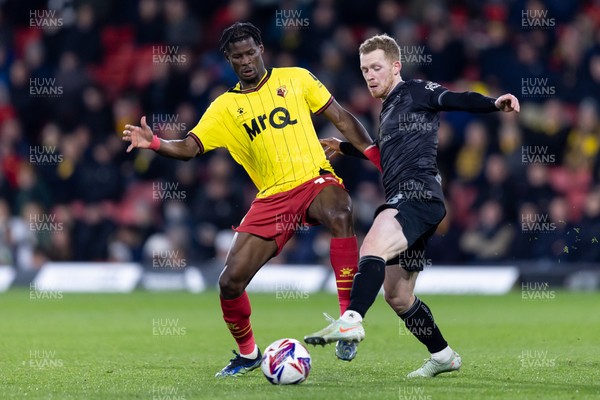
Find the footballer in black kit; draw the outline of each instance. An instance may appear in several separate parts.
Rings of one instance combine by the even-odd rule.
[[[408,374],[408,378],[433,377],[441,373],[460,370],[462,359],[447,343],[428,306],[413,294],[417,278],[426,263],[424,255],[426,243],[446,214],[440,176],[436,162],[440,111],[465,111],[476,113],[519,111],[519,103],[515,96],[506,93],[495,99],[473,92],[452,92],[437,83],[419,80],[402,81],[401,74],[400,49],[395,40],[387,35],[377,35],[365,41],[359,48],[361,70],[371,95],[383,101],[376,144],[379,149],[386,203],[377,209],[374,221],[360,248],[359,272],[354,277],[349,306],[342,316],[323,329],[303,338],[308,344],[325,344],[337,341],[358,342],[364,339],[365,333],[362,321],[375,300],[383,283],[385,300],[404,322],[407,328],[429,351],[430,357],[421,367]],[[350,143],[331,138],[320,140],[328,157],[340,153],[362,157],[373,150],[369,147],[361,153]]]
[[[495,99],[473,92],[455,93],[434,82],[418,80],[400,81],[383,102],[383,106],[380,116],[380,127],[377,139],[380,150],[386,203],[377,209],[376,215],[385,208],[395,208],[399,211],[396,217],[402,227],[408,243],[408,252],[401,253],[400,258],[401,265],[407,270],[422,270],[424,262],[403,262],[405,257],[423,256],[425,244],[445,215],[444,198],[436,160],[437,154],[439,119],[439,112],[457,110],[473,112],[488,112],[499,111],[494,104]],[[391,259],[386,264],[398,264],[397,260]]]
[[[439,111],[468,111],[474,113],[486,113],[500,110],[495,106],[495,99],[473,92],[452,92],[438,83],[420,80],[409,80],[399,82],[385,98],[380,116],[380,126],[376,141],[381,153],[381,162],[386,202],[377,209],[375,216],[387,208],[396,208],[398,212],[395,217],[401,225],[408,244],[408,251],[400,253],[399,258],[388,259],[386,265],[400,264],[404,269],[412,271],[422,271],[425,264],[424,253],[426,243],[446,214],[440,176],[436,162],[438,141]],[[348,142],[343,142],[340,149],[345,154],[366,158]]]

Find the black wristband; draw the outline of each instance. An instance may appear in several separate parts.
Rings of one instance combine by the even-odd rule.
[[[364,154],[357,149],[349,142],[341,142],[340,145],[340,151],[345,155],[356,157],[364,159],[368,159]]]

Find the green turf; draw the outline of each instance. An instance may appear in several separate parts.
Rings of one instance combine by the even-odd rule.
[[[430,400],[445,399],[569,399],[600,398],[600,295],[557,292],[552,300],[523,300],[520,292],[498,297],[458,296],[424,296],[450,344],[462,355],[464,365],[462,371],[425,380],[407,380],[406,374],[419,366],[427,355],[425,348],[406,332],[381,297],[370,311],[365,326],[367,335],[354,362],[346,363],[335,359],[333,346],[310,348],[313,366],[309,379],[299,386],[271,386],[258,370],[238,379],[215,380],[214,374],[226,364],[235,345],[222,321],[217,294],[159,293],[138,292],[126,295],[92,295],[64,293],[60,299],[32,299],[29,290],[13,290],[0,295],[0,398],[91,399],[364,399]],[[323,310],[335,315],[336,298],[326,294],[312,294],[301,300],[280,299],[273,294],[252,294],[253,326],[259,344],[263,349],[274,340],[285,337],[300,337],[324,326]],[[173,326],[153,329],[153,321]]]

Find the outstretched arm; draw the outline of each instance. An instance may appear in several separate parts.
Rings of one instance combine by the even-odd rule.
[[[380,155],[378,147],[374,144],[363,125],[350,113],[341,106],[335,100],[322,112],[336,127],[352,145],[355,148],[361,152],[381,171],[380,160]]]
[[[513,111],[520,112],[520,105],[518,100],[513,94],[504,94],[496,99],[488,97],[476,92],[456,92],[446,91],[439,96],[438,101],[441,110],[446,111],[465,111],[475,113],[483,113],[497,111],[509,112]]]
[[[180,140],[163,140],[154,135],[150,127],[146,124],[146,116],[142,116],[140,123],[141,127],[127,124],[123,133],[123,141],[130,142],[127,152],[131,152],[135,148],[149,148],[164,156],[182,160],[188,160],[194,157],[198,154],[199,148],[194,139],[189,136]]]

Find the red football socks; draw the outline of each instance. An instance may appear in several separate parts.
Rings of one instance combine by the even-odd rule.
[[[358,269],[358,246],[356,236],[345,238],[332,238],[330,244],[330,260],[334,271],[340,308],[340,316],[346,310],[350,302],[350,295],[354,276]]]
[[[255,346],[255,342],[250,321],[251,307],[247,293],[244,291],[240,297],[233,299],[224,299],[220,296],[220,301],[224,319],[231,333],[238,345],[240,354],[251,354],[254,350]]]

